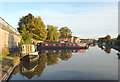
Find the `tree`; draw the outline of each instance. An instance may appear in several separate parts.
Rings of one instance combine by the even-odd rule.
[[[105,39],[110,40],[111,40],[111,36],[109,35],[108,34],[105,38]]]
[[[120,41],[120,33],[117,38],[118,41]]]
[[[52,25],[47,25],[47,29],[48,33],[47,36],[47,40],[51,41],[55,40],[53,41],[57,41],[60,35],[60,33],[58,31],[57,27],[55,27]]]
[[[24,16],[19,20],[18,25],[20,27],[17,28],[20,33],[21,33],[22,28],[23,24],[26,28],[26,30],[29,30],[29,27],[26,26],[31,22],[29,21],[32,21],[34,17],[30,12],[28,15]]]
[[[118,44],[120,47],[120,33],[117,38]]]
[[[33,38],[37,40],[42,40],[42,41],[46,40],[47,36],[47,32],[46,27],[44,23],[40,17],[38,16],[36,19],[35,17],[34,24],[30,23],[33,24],[30,26],[34,25],[32,29],[33,34]]]
[[[27,32],[25,26],[26,25],[21,25],[21,33],[20,33],[22,37],[21,39],[21,43],[31,43],[32,34]]]
[[[25,42],[26,35],[30,40],[30,36],[33,36],[31,38],[38,40],[45,40],[47,36],[47,32],[46,27],[44,23],[40,17],[38,16],[36,19],[30,12],[28,15],[24,16],[20,19],[19,24],[18,22],[19,27],[17,28],[21,35],[22,35],[22,38]]]
[[[63,27],[58,31],[60,32],[60,36],[66,37],[71,36],[72,36],[72,31],[67,27]]]

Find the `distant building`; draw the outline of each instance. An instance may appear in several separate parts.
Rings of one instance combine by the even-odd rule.
[[[59,37],[59,41],[63,41],[72,42],[80,42],[80,41],[79,37],[73,36],[69,36],[67,37]]]
[[[80,41],[79,37],[76,37],[74,36],[73,42],[80,42]]]
[[[73,42],[74,37],[72,36],[65,37],[61,36],[59,37],[59,41],[62,41]]]
[[[80,42],[91,43],[92,43],[96,40],[94,39],[80,39]]]

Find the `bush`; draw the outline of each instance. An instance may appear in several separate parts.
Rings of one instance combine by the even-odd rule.
[[[3,58],[10,54],[10,52],[8,48],[4,48],[3,50],[2,48],[2,58]]]

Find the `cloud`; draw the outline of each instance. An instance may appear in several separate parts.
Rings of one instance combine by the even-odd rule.
[[[2,16],[6,18],[6,21],[10,21],[9,22],[13,27],[17,27],[17,23],[18,23],[20,17],[23,16],[28,15],[26,14],[31,13],[35,16],[41,16],[41,17],[46,25],[49,24],[53,25],[58,26],[59,29],[64,26],[68,26],[73,32],[73,35],[76,35],[82,38],[95,38],[99,36],[107,36],[105,35],[110,34],[112,36],[116,36],[118,31],[118,16],[117,3],[114,5],[100,6],[75,6],[60,4],[59,5],[55,4],[50,4],[41,6],[41,9],[34,10],[30,10],[32,9],[16,12],[12,14],[5,14]]]

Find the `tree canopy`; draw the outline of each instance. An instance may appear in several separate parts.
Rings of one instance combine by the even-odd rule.
[[[63,27],[58,31],[60,32],[60,36],[66,37],[71,36],[72,36],[72,31],[67,27]]]
[[[47,25],[47,29],[48,33],[47,36],[47,40],[51,41],[55,40],[53,41],[57,41],[60,35],[60,33],[58,31],[57,27],[55,27],[52,25]]]
[[[117,38],[117,40],[120,40],[120,33]]]
[[[110,40],[111,40],[111,36],[109,35],[108,34],[105,38],[105,39]]]
[[[20,33],[22,37],[23,42],[24,41],[27,40],[27,42],[29,38],[30,40],[30,37],[37,40],[45,40],[47,36],[47,32],[46,27],[44,23],[41,18],[40,16],[39,18],[39,16],[35,18],[30,12],[28,15],[24,16],[20,19],[18,23],[19,27],[17,28]]]

